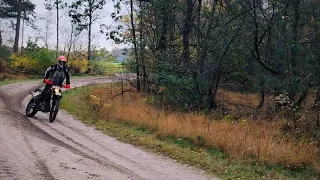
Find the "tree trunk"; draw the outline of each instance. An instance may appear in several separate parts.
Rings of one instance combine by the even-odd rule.
[[[297,54],[298,54],[296,46],[298,44],[299,28],[300,15],[299,8],[301,0],[295,0],[294,3],[294,15],[293,30],[292,42],[293,44],[291,46],[291,65],[293,69],[294,72],[297,65]]]
[[[90,63],[91,59],[91,41],[92,25],[92,8],[93,4],[92,1],[89,1],[89,25],[88,40],[88,57],[87,59]]]
[[[200,45],[202,40],[201,35],[200,29],[201,19],[201,14],[202,0],[198,0],[198,13],[197,17],[198,15],[197,20],[197,56],[198,62],[199,64],[201,60],[200,59],[201,49]]]
[[[16,53],[19,51],[19,37],[20,31],[21,15],[21,5],[22,1],[20,0],[18,2],[18,8],[16,20],[15,35],[15,39],[13,48],[13,52]]]
[[[191,68],[190,65],[190,41],[191,26],[192,20],[192,15],[194,4],[192,1],[193,0],[187,0],[187,7],[186,18],[184,23],[183,32],[183,52],[184,64]]]
[[[262,81],[260,81],[259,85],[260,83],[260,102],[257,108],[257,109],[261,109],[263,107],[265,100],[265,91],[264,82]]]
[[[92,21],[93,11],[93,2],[94,4],[93,0],[90,0],[89,3],[89,16],[88,33],[88,45],[87,52],[88,68],[87,72],[88,74],[91,73],[92,69],[91,71],[91,54],[92,56],[91,47],[91,41],[92,27],[93,19]]]
[[[21,43],[21,50],[22,50],[24,42],[24,31],[25,23],[26,13],[24,10],[24,14],[23,17],[24,15],[23,20],[22,30]]]
[[[70,40],[68,46],[67,59],[69,59],[70,54],[73,42],[73,38],[74,28],[74,24],[71,24],[71,29],[72,27],[71,31]]]
[[[200,110],[201,102],[201,97],[199,85],[198,80],[198,75],[197,70],[192,67],[190,59],[190,37],[192,25],[192,21],[194,5],[195,5],[192,0],[187,0],[187,8],[186,17],[183,28],[183,59],[184,65],[191,69],[193,78],[194,89],[194,93],[196,100],[198,110]]]
[[[221,75],[220,65],[219,67],[217,67],[215,74],[212,81],[213,81],[211,87],[209,87],[208,104],[209,111],[210,110],[215,109],[217,107],[216,100],[216,95],[220,81]]]
[[[88,64],[88,68],[87,73],[90,73],[91,71],[90,64],[91,66],[91,41],[92,25],[92,16],[90,12],[89,21],[89,25],[88,40],[88,48],[87,53],[88,57],[87,55]]]
[[[202,104],[202,99],[201,95],[199,82],[198,79],[198,75],[195,71],[193,74],[194,93],[196,100],[197,106],[197,110],[200,110],[202,107],[201,108]]]
[[[207,57],[208,51],[208,49],[209,45],[208,45],[210,37],[211,32],[213,28],[214,18],[213,19],[216,9],[217,0],[214,0],[212,3],[211,11],[211,15],[209,19],[209,22],[204,39],[204,40],[201,44],[202,50],[201,54],[199,58],[199,71],[202,76],[204,69],[204,62]]]
[[[2,39],[2,31],[0,29],[0,46],[1,46],[3,42]]]
[[[297,102],[294,104],[299,107],[300,107],[302,103],[306,98],[307,96],[308,90],[304,90],[306,91],[303,91]]]
[[[317,107],[317,111],[316,114],[317,112],[316,126],[318,129],[320,126],[320,106]]]
[[[319,85],[317,92],[316,98],[315,99],[314,106],[319,106],[320,108],[320,87]]]
[[[137,88],[138,92],[141,92],[140,82],[139,65],[138,55],[137,48],[136,38],[134,22],[133,15],[133,0],[130,0],[130,4],[131,12],[130,11],[131,22],[133,38],[134,50],[136,62],[136,67],[137,83]]]
[[[162,53],[162,51],[166,51],[167,42],[166,39],[167,34],[168,30],[168,15],[166,7],[161,6],[163,7],[161,7],[162,19],[162,26],[160,38],[159,42],[156,49],[161,51]]]
[[[45,45],[48,50],[49,48],[49,41],[48,43],[49,39],[49,31],[50,29],[48,21],[46,21],[46,25],[45,40]]]
[[[260,34],[259,32],[261,29],[259,22],[259,16],[257,13],[257,5],[255,1],[253,1],[253,12],[254,28],[255,26],[254,33],[254,37],[253,35],[254,40],[253,42],[254,46],[254,50],[250,52],[252,53],[251,54],[254,58],[263,68],[272,73],[275,75],[279,75],[281,71],[277,70],[276,70],[266,64],[261,57],[260,51],[260,47],[261,43],[262,43],[261,38],[263,38],[268,31],[271,31],[271,28],[266,29],[264,33],[262,33],[262,37],[260,37],[261,32]]]
[[[296,75],[298,74],[297,69],[296,71],[297,61],[297,53],[298,55],[297,48],[299,32],[299,25],[300,17],[299,8],[301,0],[295,0],[294,3],[294,20],[292,30],[292,40],[291,38],[292,45],[290,45],[291,47],[291,59],[290,57],[291,72]],[[293,81],[291,81],[291,85],[290,95],[289,95],[293,102],[295,102],[296,91],[294,89],[293,85]]]
[[[57,38],[56,51],[56,58],[58,58],[59,54],[59,0],[56,0],[56,22],[57,20],[56,24],[57,22],[56,27]]]
[[[201,19],[201,14],[202,0],[198,0],[198,4],[197,25],[197,33],[196,31],[197,37],[197,56],[198,64],[197,63],[198,67],[201,61],[200,57],[201,55],[201,35],[200,29]],[[199,111],[202,107],[202,103],[203,104],[202,100],[202,96],[200,88],[199,80],[201,77],[202,73],[200,71],[200,78],[199,77],[199,73],[195,72],[193,72],[193,73],[194,93],[196,98],[197,108]]]
[[[143,30],[144,26],[143,15],[143,10],[144,12],[142,1],[140,1],[140,29],[139,27],[140,31],[140,54],[141,62],[143,73],[143,84],[144,92],[147,92],[147,77],[148,79],[146,71],[144,55],[145,50],[144,47],[145,49],[144,40],[144,34]]]

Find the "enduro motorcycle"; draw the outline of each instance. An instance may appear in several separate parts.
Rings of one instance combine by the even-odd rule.
[[[56,86],[51,82],[53,81],[47,81],[44,83],[48,84],[53,85],[52,87],[48,92],[45,97],[43,101],[36,104],[34,99],[39,98],[39,97],[44,88],[45,87],[38,88],[31,92],[29,93],[32,95],[32,99],[29,102],[26,108],[26,116],[29,117],[33,117],[38,111],[45,112],[49,112],[49,122],[53,123],[59,110],[59,102],[62,97],[61,90],[62,87]],[[63,85],[63,88],[65,88],[65,85]],[[45,104],[49,102],[49,105]]]

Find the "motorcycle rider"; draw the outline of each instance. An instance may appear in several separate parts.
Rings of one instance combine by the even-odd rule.
[[[44,100],[45,104],[44,109],[48,110],[49,108],[49,106],[48,99],[45,99],[49,90],[51,89],[53,85],[62,87],[62,83],[64,82],[64,79],[66,79],[66,86],[65,84],[64,88],[70,88],[70,69],[67,67],[66,66],[67,58],[64,56],[59,56],[56,64],[53,65],[48,68],[47,69],[45,73],[43,82],[47,84],[46,85],[44,89],[42,91],[40,95],[35,98],[35,104],[38,104]],[[51,86],[50,82],[49,78],[51,78],[52,85]]]

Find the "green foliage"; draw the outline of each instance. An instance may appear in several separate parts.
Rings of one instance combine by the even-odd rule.
[[[243,53],[243,49],[240,48],[242,47],[232,47],[229,54],[227,55],[226,59],[222,64],[223,67],[223,71],[224,83],[237,84],[241,86],[241,91],[249,91],[251,90],[253,86],[252,82],[252,78],[249,74],[247,70],[248,66],[248,61],[252,60],[248,57],[248,55]],[[232,90],[236,90],[235,88]]]
[[[56,55],[55,51],[49,50],[45,48],[40,48],[36,47],[35,49],[29,49],[27,46],[26,55],[27,57],[35,61],[35,66],[34,68],[38,71],[36,72],[41,73],[43,72],[50,66],[55,63],[56,63]]]
[[[29,41],[26,50],[24,51],[20,54],[13,54],[10,56],[11,64],[11,69],[17,72],[29,73],[34,74],[43,74],[48,67],[55,63],[56,63],[55,56],[55,52],[47,49],[38,47],[35,43]]]
[[[163,91],[161,92],[161,96],[162,100],[165,105],[180,109],[185,109],[193,107],[194,103],[193,86],[193,82],[191,77],[186,77],[174,75],[159,74],[157,77],[158,82],[160,87],[163,87]]]
[[[22,13],[23,11],[30,13],[35,9],[35,4],[34,4],[28,0],[21,1],[17,0],[2,0],[2,1],[0,4],[0,18],[17,18],[18,12],[19,7]],[[27,16],[26,15],[26,20],[28,20]]]
[[[0,47],[0,72],[4,71],[6,69],[7,63],[8,63],[11,52],[10,53],[10,48],[6,46],[2,45]]]
[[[72,72],[76,75],[85,74],[83,73],[87,72],[89,65],[89,63],[87,59],[79,57],[71,57],[73,58],[69,58],[69,63],[68,63]],[[70,61],[71,59],[71,63]]]
[[[230,122],[228,123],[233,123],[235,121],[235,117],[233,115],[229,114],[227,115],[223,118],[223,121]]]
[[[232,1],[228,3],[220,3],[208,2],[200,4],[201,1],[161,1],[137,2],[138,10],[133,15],[137,39],[138,62],[129,62],[128,67],[133,73],[140,67],[140,75],[144,73],[143,67],[147,72],[148,78],[157,91],[161,89],[162,101],[173,106],[179,106],[201,104],[200,109],[213,110],[207,105],[210,100],[215,101],[216,87],[226,87],[243,92],[261,92],[262,88],[266,94],[287,91],[294,97],[319,85],[320,63],[318,42],[320,38],[319,24],[317,20],[319,16],[319,2],[303,0],[298,3],[288,3],[284,1],[266,1],[267,7],[257,1],[246,2],[240,1]],[[127,26],[131,27],[129,15],[123,18],[119,18],[120,7],[117,3],[113,17]],[[133,31],[124,33],[129,42],[133,42]],[[118,3],[122,1],[114,1]]]
[[[78,24],[78,25],[77,29],[80,31],[87,29],[92,25],[93,21],[96,21],[97,19],[93,17],[94,12],[95,12],[100,9],[102,9],[105,3],[106,3],[105,0],[77,0],[70,5],[69,15],[72,19],[72,22]],[[91,23],[90,21],[91,19]]]
[[[1,45],[0,48],[0,58],[1,60],[5,60],[10,56],[11,52],[10,48],[4,45]]]

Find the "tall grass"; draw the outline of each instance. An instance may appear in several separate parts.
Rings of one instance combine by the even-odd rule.
[[[256,108],[259,104],[260,100],[259,94],[255,93],[247,94],[240,93],[238,92],[224,91],[220,89],[217,92],[217,99],[218,101],[223,103],[226,106],[238,105],[245,106],[252,108]],[[263,107],[267,107],[270,105],[272,98],[271,98],[268,96],[266,96],[265,99],[265,106]]]
[[[149,104],[150,98],[144,97],[140,94],[135,92],[130,92],[117,96],[120,90],[114,87],[112,88],[100,88],[94,89],[89,92],[90,95],[88,99],[94,110],[107,120],[114,120],[127,122],[154,130],[162,135],[188,138],[200,146],[207,147],[214,146],[226,152],[233,158],[251,157],[252,156],[256,157],[259,161],[270,164],[279,164],[294,168],[301,167],[307,165],[314,166],[320,173],[320,165],[319,150],[315,144],[311,144],[300,142],[285,136],[281,131],[282,122],[271,122],[244,120],[235,122],[213,119],[207,116],[195,113],[168,112],[164,110],[160,110]]]

